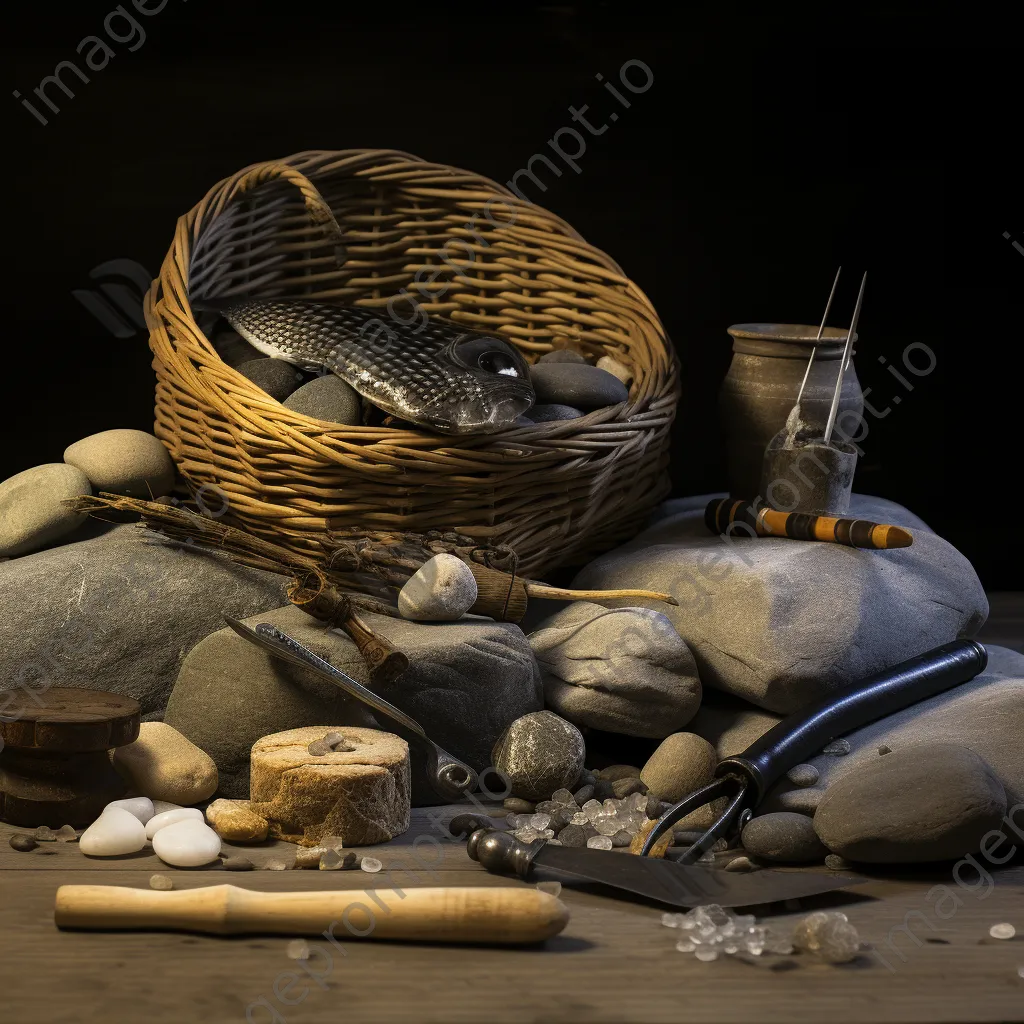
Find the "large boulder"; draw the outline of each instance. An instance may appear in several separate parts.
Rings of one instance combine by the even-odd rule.
[[[479,771],[490,766],[490,749],[507,726],[522,715],[542,708],[542,690],[538,668],[525,636],[517,626],[480,619],[430,625],[366,613],[366,622],[385,635],[409,657],[410,668],[391,684],[373,684],[373,690],[418,721],[432,740]],[[384,715],[373,716],[363,704],[307,671],[274,658],[225,627],[207,638],[186,657],[166,710],[165,720],[213,757],[220,774],[220,793],[231,798],[249,796],[249,754],[255,741],[270,733],[311,726],[360,726],[390,730],[392,722]],[[329,629],[291,605],[249,618],[248,623],[271,622],[360,682],[368,685],[368,670],[354,643],[342,631]],[[412,743],[413,801],[419,805],[442,802],[427,785],[422,750]]]
[[[146,716],[160,717],[186,653],[199,641],[223,625],[223,614],[241,618],[281,604],[284,598],[282,577],[241,567],[217,557],[166,544],[133,525],[125,524],[92,538],[0,563],[0,690],[24,686],[46,690],[50,685],[95,687],[138,698]]]
[[[850,517],[897,524],[913,530],[914,542],[909,548],[880,551],[859,550],[837,544],[740,535],[727,541],[707,531],[702,514],[711,495],[668,502],[653,525],[625,545],[596,559],[581,571],[573,585],[580,588],[644,588],[670,592],[679,606],[651,605],[667,616],[695,655],[702,685],[735,694],[771,711],[789,713],[831,691],[956,638],[973,635],[986,619],[989,605],[971,563],[909,511],[885,499],[853,495]]]
[[[547,619],[528,637],[542,673],[547,706],[577,725],[633,736],[660,739],[682,728],[695,715],[701,700],[701,686],[693,656],[666,616],[645,607],[605,608],[582,600],[565,606]]]

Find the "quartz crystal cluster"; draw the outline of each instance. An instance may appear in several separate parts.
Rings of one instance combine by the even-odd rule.
[[[846,963],[856,958],[860,945],[860,938],[855,927],[842,912],[820,911],[809,914],[798,922],[793,932],[793,942],[798,950],[810,953],[829,963]]]
[[[621,799],[608,798],[603,801],[589,799],[580,806],[571,792],[565,788],[553,792],[551,799],[537,804],[535,813],[526,814],[509,814],[506,820],[508,828],[518,840],[526,842],[542,839],[558,844],[557,834],[570,825],[584,828],[588,831],[587,844],[590,848],[610,849],[614,846],[627,846],[647,819],[646,809],[649,797],[638,792]]]
[[[716,904],[697,907],[685,913],[663,913],[661,920],[663,925],[680,930],[681,936],[675,947],[681,952],[692,953],[699,960],[707,962],[714,961],[723,953],[729,955],[745,952],[757,956],[764,953],[789,954],[793,952],[793,946],[789,940],[763,925],[757,924],[755,916],[737,914]]]

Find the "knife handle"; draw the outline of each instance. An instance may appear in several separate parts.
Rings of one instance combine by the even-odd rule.
[[[223,885],[175,891],[158,891],[99,885],[63,885],[57,889],[54,918],[59,928],[104,929],[186,930],[218,935],[253,934],[321,935],[327,932],[338,937],[513,944],[537,943],[561,932],[569,920],[568,908],[557,898],[533,888],[505,887],[408,888],[400,898],[398,889],[383,890],[384,909],[360,890],[337,890],[322,892],[261,892]]]
[[[467,852],[471,859],[478,861],[489,872],[499,874],[515,874],[523,879],[527,879],[531,870],[534,858],[544,845],[544,840],[534,840],[531,844],[523,843],[507,832],[483,828],[472,833],[467,842]]]

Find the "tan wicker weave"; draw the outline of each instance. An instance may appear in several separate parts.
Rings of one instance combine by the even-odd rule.
[[[301,551],[317,550],[331,525],[417,530],[445,528],[514,547],[521,572],[533,574],[579,561],[628,537],[667,490],[668,435],[677,400],[677,364],[658,317],[642,292],[607,255],[587,244],[566,222],[483,177],[395,151],[341,151],[312,151],[250,167],[220,182],[178,223],[174,242],[145,301],[157,382],[156,430],[191,486],[216,485],[230,501],[231,513],[250,529]],[[516,428],[494,436],[452,437],[405,429],[341,426],[314,420],[283,407],[222,361],[196,322],[189,304],[189,288],[196,295],[301,295],[379,308],[384,319],[393,296],[413,296],[427,313],[504,335],[530,359],[568,345],[593,356],[612,355],[634,371],[629,401],[573,420]],[[398,301],[391,312],[404,317],[407,306]]]

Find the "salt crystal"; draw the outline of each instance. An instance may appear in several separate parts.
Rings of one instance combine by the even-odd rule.
[[[514,829],[518,827],[517,819],[518,815],[514,813],[509,813],[506,817],[506,823],[510,829]]]
[[[1024,965],[1023,965],[1018,968],[1018,976],[1022,979],[1024,979]]]
[[[264,862],[262,866],[264,870],[272,870],[277,871],[288,870],[288,866],[287,862],[279,858],[271,858]]]
[[[764,939],[764,952],[779,955],[789,955],[793,953],[794,949],[793,945],[789,938],[770,928],[767,928]]]
[[[531,843],[542,835],[530,826],[516,829],[513,833],[514,837],[521,842],[527,843]]]
[[[860,940],[856,929],[843,913],[819,911],[808,915],[796,924],[793,935],[793,943],[796,949],[811,953],[830,963],[844,963],[854,959],[860,946]]]
[[[708,851],[698,858],[697,863],[708,864],[714,864],[716,859],[715,855],[712,851]]]
[[[676,949],[681,952],[687,953],[695,951],[697,947],[690,941],[686,939],[681,939],[676,944]]]
[[[1016,929],[1014,925],[1010,923],[999,923],[992,926],[989,930],[989,935],[993,938],[1003,940],[1013,939],[1016,934]]]
[[[717,960],[719,954],[716,950],[707,948],[697,948],[694,952],[695,957],[702,962],[711,962]]]
[[[345,854],[340,851],[332,849],[326,849],[319,855],[318,870],[338,870],[342,869]]]
[[[549,828],[544,830],[539,834],[538,838],[542,838],[548,840],[554,838],[555,834],[554,830]]]
[[[663,912],[661,916],[661,924],[666,927],[675,928],[680,927],[680,921],[683,915],[667,912]]]
[[[560,788],[552,794],[551,799],[556,802],[562,804],[575,804],[575,799],[573,793],[566,789]]]
[[[173,889],[173,882],[168,876],[160,874],[153,874],[149,880],[149,885],[151,889],[161,891],[169,891]]]
[[[300,938],[289,941],[286,948],[287,957],[292,960],[299,960],[303,961],[308,959],[310,954],[310,948],[306,940]]]
[[[572,815],[570,822],[570,824],[579,825],[585,825],[590,823],[589,816],[582,810]]]
[[[605,817],[593,822],[593,826],[601,836],[612,836],[621,830],[618,822],[613,818]]]
[[[376,873],[381,871],[383,866],[382,862],[378,859],[373,857],[363,857],[360,864],[361,870],[370,873]]]
[[[602,803],[594,799],[590,799],[582,806],[582,811],[587,817],[587,821],[593,821],[595,817],[603,816],[605,814]]]
[[[562,887],[560,882],[554,881],[544,881],[537,884],[536,888],[540,891],[556,897],[560,895]]]
[[[849,741],[844,738],[839,738],[828,744],[823,750],[823,754],[834,756],[843,756],[850,753],[851,747]]]
[[[614,815],[619,811],[623,802],[612,798],[607,798],[602,805],[605,814]]]
[[[539,813],[531,816],[529,820],[529,825],[538,831],[542,831],[548,828],[551,822],[551,817],[549,814]]]
[[[586,845],[589,849],[607,850],[611,850],[613,846],[611,838],[605,835],[599,835],[588,838]]]
[[[43,825],[37,828],[33,834],[33,837],[38,841],[56,841],[57,837],[56,833],[48,826]]]
[[[78,839],[78,835],[76,831],[72,826],[65,824],[56,832],[57,842],[73,842]]]

